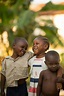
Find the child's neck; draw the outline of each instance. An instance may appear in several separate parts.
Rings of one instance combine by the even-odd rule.
[[[52,71],[48,69],[47,69],[50,73],[55,74],[57,75],[57,71]]]
[[[38,54],[37,53],[36,58],[41,58],[45,56],[45,53],[40,53],[42,54]]]
[[[11,57],[15,59],[19,57],[17,55],[13,53],[13,55]]]

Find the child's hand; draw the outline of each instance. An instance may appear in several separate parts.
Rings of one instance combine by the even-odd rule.
[[[60,89],[62,89],[62,84],[61,84],[62,82],[62,78],[61,77],[57,77],[57,85],[56,83],[58,91]]]
[[[1,96],[5,96],[5,92],[3,92],[2,91]]]
[[[61,89],[62,87],[62,83],[61,85],[62,79],[61,81],[63,71],[61,66],[60,66],[57,73],[57,89]]]
[[[59,77],[57,77],[57,82],[60,83],[64,83],[64,79]]]
[[[55,84],[57,85],[57,90],[62,89],[62,84],[60,83]]]

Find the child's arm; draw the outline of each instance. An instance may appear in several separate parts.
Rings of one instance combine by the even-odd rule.
[[[5,75],[6,73],[6,69],[5,58],[2,62],[2,66],[1,75],[1,96],[5,96],[5,91],[4,93],[6,79]]]
[[[63,71],[62,67],[60,66],[57,73],[57,77],[62,77]]]
[[[62,89],[64,90],[64,73],[62,77],[63,78],[62,83],[63,81],[62,85]]]
[[[57,73],[57,78],[61,78],[63,73],[62,71],[62,67],[60,66]],[[57,89],[61,89],[62,88],[62,84],[61,83],[57,83]]]
[[[1,96],[5,96],[5,92],[4,91],[5,87],[5,83],[6,79],[4,75],[2,73],[1,75]]]
[[[37,96],[40,96],[42,92],[42,88],[43,76],[43,72],[41,72],[39,78],[37,89]]]
[[[25,53],[29,55],[26,56],[28,56],[28,60],[30,60],[34,55],[34,53],[33,53],[29,51],[30,52]]]

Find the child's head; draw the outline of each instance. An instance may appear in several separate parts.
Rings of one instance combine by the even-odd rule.
[[[17,37],[17,39],[16,37],[13,43],[13,55],[14,53],[16,57],[21,56],[23,56],[25,53],[27,49],[28,45],[28,43],[26,39],[21,37]]]
[[[45,63],[48,67],[50,71],[56,72],[57,71],[59,67],[60,59],[59,54],[55,51],[51,50],[53,51],[48,51],[45,55]]]
[[[48,38],[41,36],[39,36],[35,38],[33,42],[33,48],[32,48],[35,55],[42,54],[40,53],[45,53],[45,50],[46,52],[49,48],[49,43]]]

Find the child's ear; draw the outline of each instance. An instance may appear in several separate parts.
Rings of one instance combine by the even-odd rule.
[[[49,48],[48,47],[48,44],[45,44],[45,49]]]

